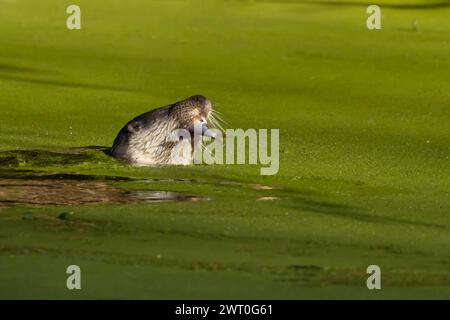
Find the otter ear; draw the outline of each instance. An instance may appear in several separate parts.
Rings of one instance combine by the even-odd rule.
[[[132,122],[127,125],[127,129],[130,133],[134,133],[138,132],[141,128],[141,127],[140,123],[136,122]]]

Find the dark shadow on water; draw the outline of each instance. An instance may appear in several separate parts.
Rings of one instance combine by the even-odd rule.
[[[19,66],[7,64],[0,64],[0,73],[7,72],[12,73],[10,72],[19,73],[42,73],[42,71],[34,68]]]
[[[123,87],[100,84],[88,83],[74,81],[62,80],[58,80],[39,77],[39,75],[45,74],[49,75],[49,72],[30,67],[27,67],[9,64],[1,63],[0,66],[0,79],[25,83],[44,85],[61,87],[72,88],[81,88],[97,90],[124,91],[135,91],[129,88]],[[34,77],[29,77],[31,73]]]
[[[0,152],[0,166],[16,167],[22,165],[44,166],[65,165],[81,164],[87,162],[110,162],[114,160],[106,155],[108,148],[106,147],[92,147],[67,149],[59,151],[37,150],[13,150]]]
[[[116,176],[92,175],[88,175],[72,173],[55,173],[39,171],[29,170],[5,169],[0,169],[0,179],[14,179],[34,181],[40,181],[61,180],[84,181],[96,181],[119,182],[123,182],[134,181],[134,179],[126,177]]]
[[[93,84],[79,82],[75,82],[60,80],[44,79],[32,78],[28,77],[11,75],[7,74],[0,74],[0,79],[21,82],[25,83],[34,84],[53,86],[71,88],[81,88],[97,90],[122,91],[126,92],[133,91],[133,89],[122,87],[105,85]]]
[[[297,195],[295,198],[290,199],[287,205],[290,208],[299,209],[303,211],[308,211],[324,215],[355,220],[363,222],[389,224],[403,224],[415,226],[439,228],[446,229],[445,225],[417,221],[413,221],[399,218],[385,216],[381,216],[367,213],[362,208],[329,202],[327,201],[319,201]]]

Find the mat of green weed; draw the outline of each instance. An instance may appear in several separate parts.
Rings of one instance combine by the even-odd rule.
[[[67,3],[54,0],[34,2],[2,0],[0,6],[0,179],[39,172],[80,174],[94,177],[125,177],[131,180],[111,182],[116,187],[132,190],[163,190],[207,197],[207,201],[115,205],[51,206],[3,205],[0,209],[0,298],[399,298],[450,298],[450,196],[450,111],[450,3],[446,1],[379,1],[382,11],[382,31],[366,30],[366,4],[356,1],[137,1],[76,1],[82,11],[82,30],[68,31],[65,25]],[[259,176],[259,166],[247,165],[135,168],[121,165],[94,148],[79,156],[71,154],[71,147],[109,146],[124,123],[141,112],[199,93],[211,99],[232,128],[280,128],[280,172],[274,176]],[[66,287],[66,268],[73,263],[82,269],[82,291],[69,291]],[[366,287],[366,266],[378,264],[382,272],[382,290],[369,291]],[[72,212],[69,219],[61,219],[61,213]]]

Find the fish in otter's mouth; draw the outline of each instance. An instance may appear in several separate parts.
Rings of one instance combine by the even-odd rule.
[[[214,111],[211,102],[203,96],[199,95],[195,95],[186,99],[164,107],[158,108],[140,115],[129,122],[121,129],[110,150],[110,155],[124,162],[137,165],[178,164],[183,164],[185,165],[193,163],[194,139],[174,139],[173,132],[180,129],[184,129],[191,133],[198,132],[197,127],[202,135],[207,135],[212,131],[208,129],[209,121],[214,126],[219,126],[214,116]]]

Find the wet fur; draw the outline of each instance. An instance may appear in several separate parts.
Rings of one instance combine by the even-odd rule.
[[[193,163],[193,146],[188,140],[174,141],[170,141],[170,134],[177,129],[188,129],[202,118],[207,119],[213,110],[210,101],[200,95],[196,95],[176,103],[147,112],[135,118],[126,124],[120,131],[114,142],[109,154],[124,162],[136,165],[149,165],[166,164],[187,165]],[[176,159],[171,156],[175,149],[183,156]]]

